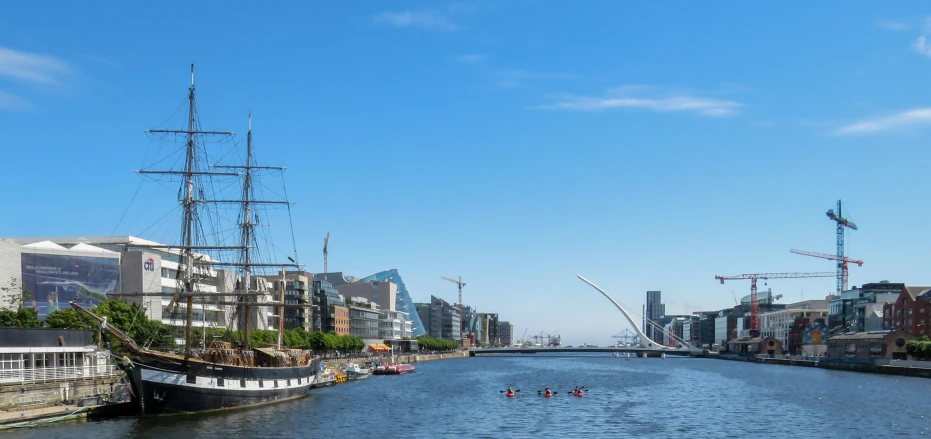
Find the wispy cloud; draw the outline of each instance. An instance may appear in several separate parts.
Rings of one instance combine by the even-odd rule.
[[[659,112],[692,112],[703,116],[716,117],[724,117],[734,115],[743,105],[734,101],[693,96],[689,95],[663,95],[651,97],[640,97],[632,96],[635,92],[649,89],[654,87],[639,85],[634,86],[628,85],[609,90],[604,96],[590,96],[564,95],[560,101],[551,104],[541,105],[534,108],[545,110],[590,111],[630,108],[635,109],[644,109]]]
[[[54,56],[17,51],[9,48],[0,47],[0,76],[11,78],[22,81],[46,84],[60,84],[61,77],[71,72],[72,68],[68,63]]]
[[[90,54],[86,57],[99,63],[112,67],[118,67],[119,65],[118,63],[108,58],[102,56]]]
[[[477,63],[485,61],[487,58],[487,56],[482,54],[461,54],[456,57],[456,60],[465,63]]]
[[[912,46],[915,51],[920,54],[927,56],[931,56],[931,45],[927,40],[925,36],[919,36],[915,41]]]
[[[25,110],[32,109],[34,106],[24,99],[14,94],[1,90],[0,91],[0,110]]]
[[[834,135],[866,135],[889,131],[926,125],[931,125],[931,108],[926,107],[907,110],[887,116],[873,119],[865,120],[844,126],[835,131]]]
[[[912,25],[909,21],[897,20],[881,20],[875,23],[876,26],[882,29],[893,31],[904,31],[912,29]]]
[[[399,28],[405,28],[414,27],[431,30],[453,31],[459,29],[459,26],[444,15],[434,11],[404,11],[402,12],[384,12],[377,15],[373,18],[376,22],[390,25]]]

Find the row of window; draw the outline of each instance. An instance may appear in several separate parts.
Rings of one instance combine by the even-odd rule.
[[[11,370],[41,368],[62,367],[70,367],[83,365],[84,354],[80,353],[38,353],[34,354],[12,353],[0,354],[0,370]]]
[[[284,380],[271,380],[272,385],[275,389],[279,387],[279,381],[285,381],[287,386],[291,386],[291,379]],[[196,384],[196,374],[188,374],[185,381],[190,384]],[[216,385],[219,387],[225,387],[225,378],[221,377],[216,377]],[[311,378],[298,378],[296,381],[298,385],[305,384],[309,384]],[[240,388],[246,388],[246,379],[240,379]],[[265,380],[258,380],[259,388],[264,388]]]

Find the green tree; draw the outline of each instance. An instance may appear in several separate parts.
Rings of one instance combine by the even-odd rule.
[[[29,301],[31,297],[31,294],[27,287],[17,278],[14,276],[9,279],[8,287],[0,287],[0,290],[6,295],[10,296],[10,302],[14,309],[17,308],[21,308],[23,304]]]
[[[320,331],[315,331],[310,333],[308,337],[308,341],[311,348],[316,351],[327,351],[326,334]]]
[[[43,321],[39,318],[36,310],[29,308],[21,308],[15,311],[11,310],[0,310],[0,327],[31,328],[39,328],[43,327]]]
[[[95,326],[92,320],[84,314],[72,308],[66,308],[54,311],[47,316],[46,321],[46,325],[51,328],[87,330],[96,331]]]

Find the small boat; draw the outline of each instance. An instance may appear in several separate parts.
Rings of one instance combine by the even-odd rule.
[[[515,393],[512,391],[507,391],[506,394],[507,397],[511,398],[515,397]]]
[[[570,393],[573,394],[571,395],[578,397],[583,397],[584,395],[584,393],[582,392],[576,392],[574,391]]]
[[[365,368],[361,367],[356,363],[349,363],[346,367],[346,371],[348,375],[348,380],[361,380],[367,378],[371,375],[369,370]]]
[[[336,384],[336,375],[331,369],[327,368],[325,371],[317,375],[315,381],[312,383],[310,388],[313,389],[325,387],[330,386]]]
[[[552,393],[550,392],[544,392],[543,395],[548,398],[552,397]]]

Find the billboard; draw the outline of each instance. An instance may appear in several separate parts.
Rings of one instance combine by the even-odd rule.
[[[21,257],[23,286],[29,291],[31,299],[25,302],[24,307],[33,306],[39,312],[39,317],[43,319],[51,312],[69,306],[69,302],[74,301],[81,306],[94,307],[107,298],[107,293],[120,293],[120,267],[118,258],[23,253]]]
[[[805,324],[802,340],[802,345],[819,345],[826,344],[827,336],[827,328],[823,320],[820,319],[809,322],[806,326]]]

